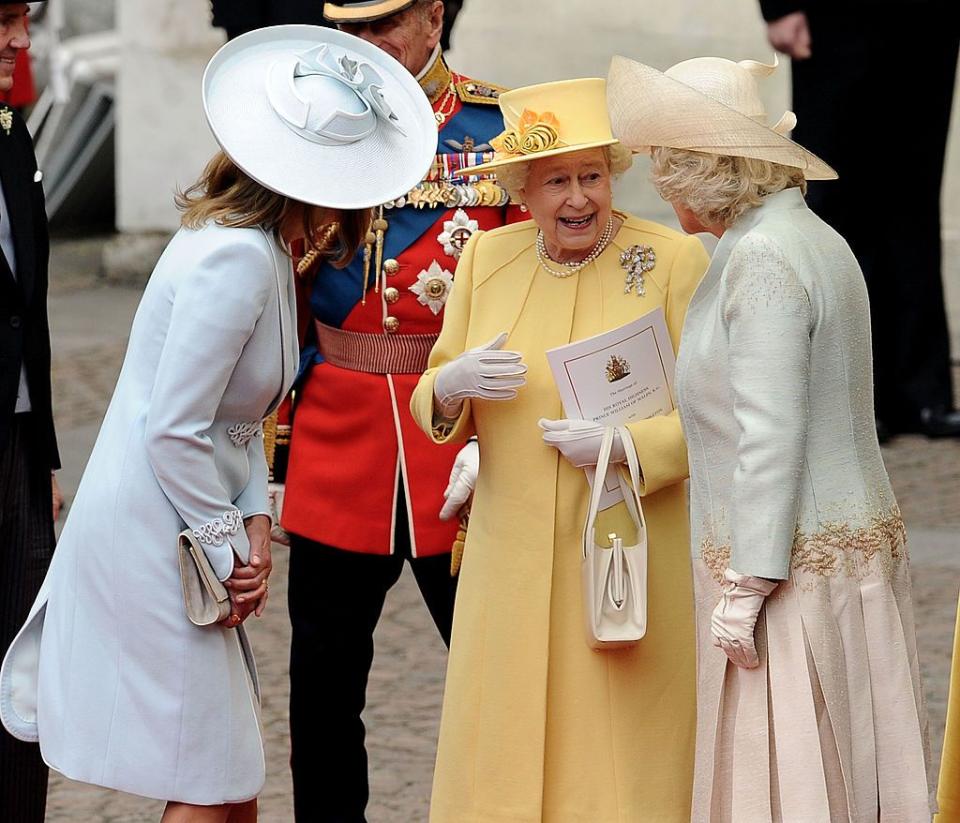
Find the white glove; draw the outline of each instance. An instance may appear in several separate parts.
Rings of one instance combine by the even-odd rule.
[[[749,669],[755,668],[760,664],[755,644],[754,632],[759,613],[766,599],[777,586],[777,582],[738,573],[728,567],[724,574],[723,596],[711,616],[711,631],[714,637],[714,646],[719,647],[735,665]]]
[[[541,418],[537,423],[544,432],[543,439],[546,444],[555,448],[574,466],[579,468],[597,465],[605,427],[592,421],[571,419],[550,420]],[[610,458],[611,463],[625,462],[626,457],[619,433],[615,431]]]
[[[499,350],[509,336],[504,331],[497,338],[482,346],[466,351],[440,369],[434,382],[434,394],[438,409],[443,416],[451,419],[458,416],[464,399],[474,397],[492,400],[509,400],[517,397],[517,390],[525,384],[527,368],[519,352]]]
[[[289,546],[290,542],[289,534],[280,526],[285,490],[285,485],[280,483],[274,483],[272,482],[268,484],[268,499],[270,510],[270,514],[273,524],[271,532],[271,540],[282,545]]]
[[[469,441],[459,452],[455,460],[450,476],[448,485],[444,493],[445,502],[439,513],[440,520],[446,521],[457,515],[470,498],[476,485],[479,469],[479,444],[475,441]]]

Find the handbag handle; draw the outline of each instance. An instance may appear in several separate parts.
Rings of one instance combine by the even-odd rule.
[[[639,461],[633,441],[628,429],[624,426],[616,427],[626,456],[627,470],[629,474],[629,483],[624,476],[624,470],[622,466],[618,466],[618,478],[626,506],[639,532],[646,529],[642,506],[638,491],[640,484],[640,472]]]
[[[637,491],[640,475],[638,459],[632,439],[627,429],[622,427],[605,427],[598,458],[582,540],[582,555],[586,558],[588,542],[594,543],[595,522],[599,512],[599,504],[609,464],[615,434],[619,434],[627,460],[627,465],[631,482],[628,483],[621,470],[617,470],[618,480],[626,507],[640,535],[646,531],[641,502]]]

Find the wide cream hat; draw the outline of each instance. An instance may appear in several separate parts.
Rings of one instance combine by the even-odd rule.
[[[430,167],[436,154],[437,130],[433,109],[416,80],[400,63],[373,44],[334,29],[307,25],[284,25],[254,30],[227,43],[210,60],[202,81],[203,105],[210,128],[225,153],[247,174],[266,188],[305,203],[337,208],[365,208],[396,199],[418,184]]]
[[[661,146],[719,155],[751,157],[802,169],[807,179],[835,179],[838,175],[826,162],[785,136],[796,124],[796,116],[788,110],[776,124],[770,125],[765,108],[760,97],[758,80],[773,74],[778,64],[769,65],[750,60],[735,62],[723,58],[705,57],[683,61],[664,72],[617,55],[612,61],[607,84],[607,97],[613,132],[626,146],[637,152],[648,152],[651,147]]]
[[[501,93],[498,100],[506,128],[502,134],[490,141],[495,151],[495,158],[490,162],[464,169],[462,175],[482,174],[507,165],[588,149],[612,145],[618,142],[612,133],[605,92],[606,81],[601,78],[589,78],[553,82],[524,87]]]

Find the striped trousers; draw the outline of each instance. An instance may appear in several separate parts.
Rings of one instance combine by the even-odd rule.
[[[40,438],[29,413],[15,415],[6,443],[0,444],[0,653],[5,653],[25,619],[43,580],[52,555],[55,540],[52,517],[52,497],[50,467],[34,457]],[[19,742],[0,727],[0,820],[21,823],[42,823],[45,812],[48,771],[41,758],[38,744]]]

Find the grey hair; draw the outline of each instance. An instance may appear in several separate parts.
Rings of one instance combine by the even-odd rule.
[[[754,158],[710,154],[666,147],[655,147],[651,154],[651,181],[663,199],[690,209],[704,226],[730,227],[748,209],[758,206],[764,197],[788,188],[796,187],[806,194],[806,182],[802,169]]]
[[[496,171],[497,181],[508,193],[513,201],[520,202],[522,198],[521,193],[526,185],[530,169],[530,163],[537,158],[532,158],[528,161],[515,163],[501,167]],[[608,146],[602,147],[607,166],[612,176],[617,176],[625,172],[632,166],[633,160],[632,152],[622,144],[618,143]]]

